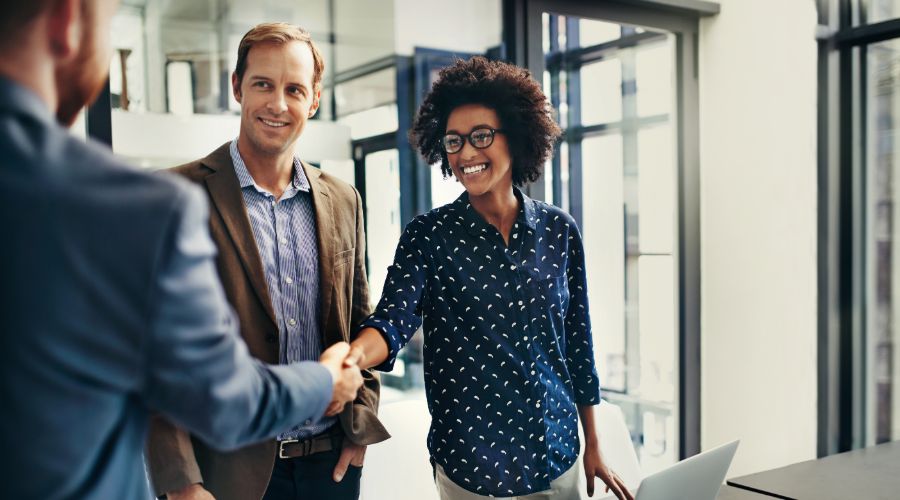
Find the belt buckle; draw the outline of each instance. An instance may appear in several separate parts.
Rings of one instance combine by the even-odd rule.
[[[300,442],[296,439],[288,439],[279,442],[279,458],[284,459],[290,458],[285,455],[285,445]]]

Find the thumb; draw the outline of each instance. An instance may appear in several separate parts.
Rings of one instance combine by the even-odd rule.
[[[348,354],[351,346],[345,342],[338,342],[327,349],[321,354],[320,361],[325,362],[336,363],[340,364]]]
[[[336,482],[341,482],[348,468],[349,464],[351,460],[351,455],[349,448],[343,448],[342,451],[333,473],[333,480]]]

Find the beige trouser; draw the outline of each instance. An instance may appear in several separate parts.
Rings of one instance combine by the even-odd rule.
[[[572,467],[550,483],[550,489],[522,496],[508,497],[494,497],[503,500],[580,500],[579,481],[581,474],[580,463],[576,462]],[[441,500],[482,500],[490,497],[475,494],[459,486],[447,477],[441,466],[436,464],[436,473],[435,482]]]

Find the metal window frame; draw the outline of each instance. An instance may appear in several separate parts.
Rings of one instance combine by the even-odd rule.
[[[504,42],[512,62],[529,68],[533,75],[543,75],[544,67],[541,16],[543,12],[602,19],[617,23],[637,25],[669,32],[675,36],[676,56],[677,101],[674,122],[677,128],[678,203],[679,207],[677,256],[679,308],[678,320],[679,342],[678,436],[680,459],[700,452],[700,238],[699,103],[697,75],[697,42],[700,17],[718,14],[718,4],[691,0],[615,0],[604,2],[592,2],[585,0],[503,0]],[[534,196],[547,191],[540,179],[530,190]]]

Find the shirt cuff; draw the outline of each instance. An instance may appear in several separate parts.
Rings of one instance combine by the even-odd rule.
[[[388,355],[384,362],[378,365],[373,367],[373,369],[384,372],[390,372],[393,368],[398,354],[401,348],[400,338],[400,334],[396,327],[388,320],[378,318],[373,315],[369,317],[361,323],[358,331],[368,327],[376,329],[381,334],[388,346]]]

